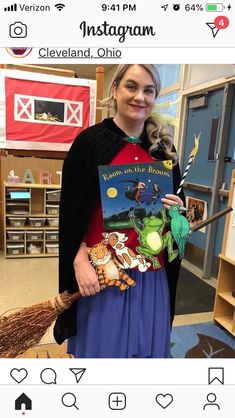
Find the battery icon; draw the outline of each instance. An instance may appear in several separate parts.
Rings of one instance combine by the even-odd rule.
[[[222,12],[225,8],[225,6],[221,3],[208,3],[207,5],[206,3],[205,9],[206,11],[211,12]]]

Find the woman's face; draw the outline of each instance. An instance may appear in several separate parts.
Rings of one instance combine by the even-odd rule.
[[[156,92],[153,80],[150,74],[142,67],[138,65],[132,65],[125,73],[118,86],[114,87],[113,93],[115,100],[116,98],[117,111],[116,115],[126,121],[131,121],[138,123],[144,123],[152,111],[155,99]]]

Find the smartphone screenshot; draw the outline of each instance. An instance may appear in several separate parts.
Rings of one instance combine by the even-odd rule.
[[[3,1],[0,7],[0,261],[0,393],[3,417],[79,416],[87,418],[95,414],[99,417],[154,417],[158,416],[227,417],[231,415],[234,389],[235,325],[235,124],[234,6],[232,2],[142,1],[103,1],[23,2]]]

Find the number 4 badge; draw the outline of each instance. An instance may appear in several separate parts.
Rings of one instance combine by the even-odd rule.
[[[217,16],[214,21],[215,22],[210,23],[206,23],[210,28],[212,31],[213,37],[215,38],[219,31],[219,30],[224,29],[226,29],[229,25],[229,19],[225,16]]]

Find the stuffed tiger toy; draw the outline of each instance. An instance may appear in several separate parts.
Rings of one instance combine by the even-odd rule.
[[[87,249],[90,261],[97,273],[99,282],[101,289],[103,289],[107,286],[116,286],[122,291],[126,290],[130,286],[135,286],[135,281],[126,274],[125,271],[120,268],[117,260],[113,258],[111,253],[106,245],[102,241],[93,247]]]

